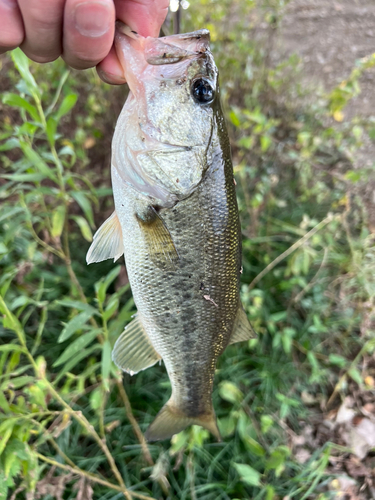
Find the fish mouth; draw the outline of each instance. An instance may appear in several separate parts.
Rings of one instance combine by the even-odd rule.
[[[115,39],[116,41],[125,35],[132,43],[143,47],[145,60],[149,65],[158,65],[175,64],[185,59],[189,59],[195,57],[200,54],[203,54],[209,50],[210,34],[209,30],[203,29],[185,34],[179,34],[158,38],[153,38],[151,43],[149,43],[150,37],[143,37],[126,25],[120,21],[116,21],[116,32]]]

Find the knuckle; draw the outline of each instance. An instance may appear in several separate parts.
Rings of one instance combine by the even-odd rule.
[[[52,29],[56,29],[56,27],[61,25],[61,19],[63,10],[64,0],[59,0],[58,2],[49,0],[44,2],[40,2],[36,5],[32,5],[29,10],[28,15],[28,24],[38,31],[49,31]]]

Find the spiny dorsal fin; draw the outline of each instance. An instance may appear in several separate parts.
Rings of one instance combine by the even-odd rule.
[[[177,251],[169,231],[164,222],[153,207],[149,207],[148,210],[147,215],[142,217],[137,216],[138,221],[142,228],[145,239],[148,249],[148,253],[153,263],[159,268],[165,270],[174,270],[179,259]]]
[[[123,240],[121,227],[115,210],[112,215],[103,223],[93,237],[93,241],[88,251],[86,258],[87,264],[103,261],[112,258],[116,261],[124,252]]]
[[[122,370],[132,375],[152,366],[162,358],[156,351],[152,345],[144,329],[139,317],[137,317],[127,325],[124,331],[116,341],[112,354],[112,360]]]
[[[244,341],[252,339],[257,337],[257,336],[250,323],[248,319],[241,303],[240,302],[238,309],[234,325],[232,334],[228,345],[235,343]]]

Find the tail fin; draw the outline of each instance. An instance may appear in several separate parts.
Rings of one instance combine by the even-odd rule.
[[[149,441],[157,441],[167,439],[180,432],[190,425],[199,425],[206,429],[216,437],[218,441],[221,441],[221,437],[217,425],[215,414],[213,410],[209,413],[194,417],[189,417],[177,407],[173,406],[169,400],[158,414],[145,433],[145,438]]]

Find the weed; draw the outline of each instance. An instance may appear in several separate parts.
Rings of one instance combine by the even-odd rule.
[[[355,387],[366,393],[372,392],[368,368],[374,349],[374,265],[373,236],[361,188],[372,172],[353,168],[351,159],[367,127],[358,130],[356,122],[336,128],[327,125],[327,117],[339,111],[357,90],[357,80],[368,61],[314,110],[298,105],[298,61],[295,57],[274,68],[269,65],[269,46],[257,45],[241,14],[242,4],[227,1],[213,8],[211,2],[192,5],[184,21],[184,31],[205,25],[212,30],[212,49],[218,60],[233,149],[243,232],[243,303],[259,337],[246,344],[230,346],[219,361],[213,398],[224,443],[214,443],[206,431],[196,426],[175,436],[171,441],[147,446],[142,433],[170,394],[170,385],[163,367],[156,366],[132,378],[120,374],[109,359],[112,346],[135,310],[125,272],[119,264],[106,263],[85,267],[85,254],[97,222],[111,209],[108,160],[110,139],[106,109],[119,113],[125,95],[104,90],[92,74],[69,74],[60,61],[42,71],[17,50],[11,54],[20,79],[10,66],[8,74],[15,90],[3,94],[4,118],[0,136],[2,179],[0,185],[0,309],[3,317],[0,335],[0,497],[77,498],[77,489],[88,498],[170,498],[210,500],[250,498],[257,500],[332,498],[326,486],[333,473],[329,468],[331,458],[348,452],[325,439],[310,441],[305,437],[309,421],[327,411]],[[265,2],[263,15],[272,33],[277,27],[281,2]],[[304,460],[296,452],[303,436]]]

